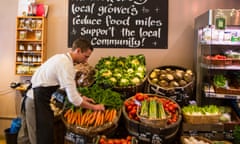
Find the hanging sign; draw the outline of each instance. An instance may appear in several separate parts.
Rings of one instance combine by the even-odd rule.
[[[168,35],[168,0],[101,0],[69,0],[68,25],[68,47],[71,47],[73,41],[79,37],[82,36],[90,39],[92,44],[95,48],[138,48],[167,49]]]

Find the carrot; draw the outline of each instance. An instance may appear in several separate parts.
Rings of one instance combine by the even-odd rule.
[[[89,122],[92,116],[92,113],[88,112],[87,116],[86,117],[85,123],[87,127],[89,126]]]
[[[71,120],[70,123],[70,124],[74,124],[77,118],[77,112],[73,112],[73,114],[71,115],[73,115]]]
[[[92,115],[90,120],[89,121],[89,125],[93,125],[94,121],[96,120],[97,112],[98,111],[95,111],[90,114]]]
[[[80,112],[76,112],[76,116],[77,114],[75,124],[78,125],[79,125],[79,121],[81,117],[80,116]]]
[[[81,123],[80,125],[83,126],[85,123],[85,121],[87,114],[86,112],[82,114]]]
[[[96,118],[94,125],[94,127],[97,127],[99,124],[100,119],[101,111],[97,111]]]
[[[100,112],[100,119],[99,124],[100,126],[103,125],[104,121],[104,114],[101,110]]]
[[[77,124],[80,125],[81,123],[82,113],[82,109],[80,107],[78,110],[78,115]]]
[[[111,116],[109,120],[111,123],[113,121],[116,116],[117,111],[115,110],[117,109],[112,109],[111,112]]]
[[[72,112],[68,115],[67,120],[68,123],[71,123],[71,120],[73,116],[73,110],[70,111]]]
[[[67,118],[70,113],[71,113],[71,109],[69,109],[65,112],[64,117],[65,118]]]
[[[105,112],[104,116],[104,119],[107,121],[109,121],[110,111],[108,108],[107,110],[105,110],[104,114]]]

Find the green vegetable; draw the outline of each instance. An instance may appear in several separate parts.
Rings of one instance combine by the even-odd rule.
[[[149,104],[147,100],[143,100],[142,102],[141,100],[141,105],[140,116],[147,117],[148,117],[148,110],[149,110],[148,106]]]
[[[236,125],[234,128],[233,132],[234,142],[235,144],[239,144],[240,142],[240,125]]]
[[[97,103],[103,104],[108,107],[113,108],[121,108],[122,104],[123,104],[123,100],[121,98],[121,94],[117,92],[111,90],[110,88],[106,89],[101,88],[99,85],[95,84],[91,87],[81,87],[78,89],[81,94],[93,99]]]
[[[182,109],[183,113],[189,115],[213,115],[220,114],[220,108],[215,105],[207,105],[202,107],[195,105],[187,105],[189,106],[184,106]]]
[[[151,99],[149,102],[149,118],[152,119],[156,119],[158,117],[157,110],[157,102],[155,100]]]
[[[213,81],[215,86],[219,87],[223,87],[226,86],[227,82],[226,76],[225,78],[224,75],[220,74],[218,75],[214,75]]]
[[[166,117],[166,114],[162,103],[160,102],[156,103],[158,104],[158,118],[163,119],[167,118]]]
[[[96,83],[100,85],[106,85],[109,87],[121,87],[134,86],[142,82],[143,82],[144,79],[146,75],[145,56],[141,54],[139,55],[130,55],[126,57],[115,57],[113,56],[102,58],[99,61],[95,66],[96,70],[95,77]],[[115,81],[116,79],[117,81],[116,83]],[[114,79],[114,82],[112,82],[113,80]]]
[[[119,86],[121,87],[125,87],[129,85],[130,81],[126,78],[121,78],[119,82]]]

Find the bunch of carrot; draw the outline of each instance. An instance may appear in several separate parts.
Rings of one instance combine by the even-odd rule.
[[[108,122],[113,122],[113,121],[117,115],[117,110],[115,109],[107,109],[104,111],[96,111],[88,110],[80,108],[76,110],[73,109],[75,108],[70,108],[64,113],[64,117],[67,123],[71,124],[75,124],[83,127],[87,127],[92,126],[97,127],[102,125]]]

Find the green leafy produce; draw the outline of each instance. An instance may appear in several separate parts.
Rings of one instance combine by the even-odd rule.
[[[240,125],[237,125],[235,126],[233,131],[234,143],[239,144],[240,142]]]
[[[182,109],[183,113],[189,115],[216,115],[221,113],[220,110],[220,108],[215,105],[207,105],[202,107],[195,105],[187,105],[189,106],[184,106]]]
[[[99,85],[95,84],[91,87],[81,87],[78,89],[80,93],[90,98],[94,99],[96,103],[104,104],[106,106],[112,108],[121,108],[122,104],[123,104],[123,100],[121,98],[121,94],[117,92],[111,90],[110,88],[106,89],[101,88]]]
[[[163,119],[165,119],[167,117],[162,103],[160,102],[156,103],[158,104],[158,118]]]
[[[96,70],[95,77],[96,83],[100,85],[105,85],[109,87],[120,87],[135,86],[143,82],[144,79],[146,75],[145,56],[141,54],[137,55],[130,55],[126,57],[116,57],[112,56],[101,58],[97,64],[95,66]]]
[[[143,100],[142,102],[141,100],[141,105],[140,116],[147,117],[148,117],[148,110],[149,110],[148,106],[149,104],[147,100]]]
[[[158,117],[157,108],[157,104],[156,100],[151,99],[149,102],[149,118],[152,119],[156,119]]]
[[[217,74],[219,75],[214,75],[213,81],[215,86],[219,87],[223,87],[226,86],[227,82],[227,78],[223,75],[221,74]]]

